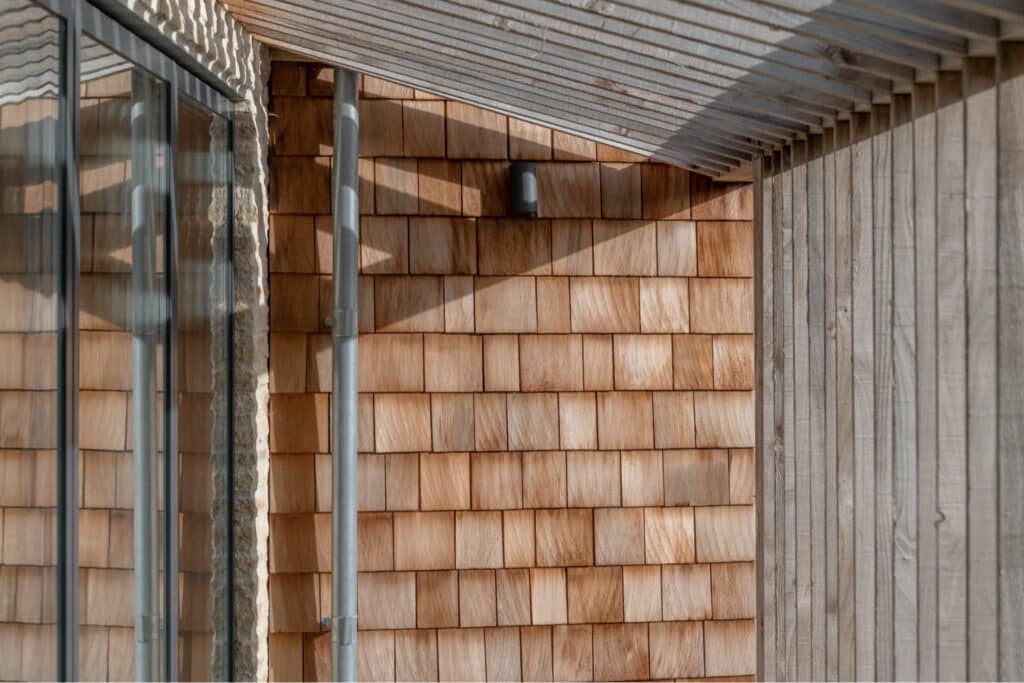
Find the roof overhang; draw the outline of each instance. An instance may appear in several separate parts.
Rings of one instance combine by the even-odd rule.
[[[920,82],[932,82],[938,70],[958,67],[964,57],[991,55],[996,41],[1024,34],[1024,3],[1015,0],[226,0],[229,10],[261,41],[293,53],[442,95],[628,150],[715,177],[743,178],[753,157],[828,126],[856,111],[865,111]]]

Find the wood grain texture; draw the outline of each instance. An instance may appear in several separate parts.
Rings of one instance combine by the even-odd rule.
[[[1019,573],[1008,565],[1019,560],[1017,543],[1003,533],[1007,512],[1019,523],[1019,498],[1008,487],[1005,445],[1018,443],[1017,416],[1017,364],[1006,335],[1019,328],[1020,240],[1008,238],[1021,212],[1019,186],[1020,133],[1008,130],[1004,109],[1019,115],[1024,61],[1017,46],[1003,46],[996,57],[967,58],[961,71],[939,70],[935,86],[922,83],[886,104],[877,104],[759,162],[755,206],[757,331],[771,330],[755,341],[757,445],[772,455],[758,463],[758,513],[759,671],[764,678],[842,680],[847,678],[924,679],[992,678],[1019,671]],[[727,560],[731,551],[702,541],[707,527],[731,523],[713,507],[695,508],[696,560]],[[718,621],[705,623],[705,675],[729,675],[717,651],[730,626]],[[723,573],[732,564],[712,567],[712,603],[717,610],[716,586],[736,579]],[[701,410],[695,402],[699,442]]]
[[[564,680],[684,678],[704,676],[705,623],[749,617],[751,569],[755,494],[753,243],[749,190],[692,181],[688,171],[374,78],[365,78],[363,102],[382,117],[367,126],[374,139],[361,163],[361,211],[364,216],[359,324],[361,337],[360,458],[361,676],[392,680]],[[299,65],[300,80],[288,88],[277,124],[289,135],[286,161],[274,158],[276,197],[273,235],[271,392],[274,417],[271,434],[273,662],[275,676],[329,678],[329,641],[318,624],[329,603],[330,461],[327,416],[330,399],[330,336],[321,319],[329,312],[331,241],[328,197],[319,194],[330,165],[297,132],[330,102],[320,65]],[[537,160],[542,200],[538,218],[509,217],[507,177],[511,158]],[[114,515],[103,508],[83,557],[92,564],[126,560],[99,541],[114,542]],[[118,465],[90,458],[84,484],[91,500],[117,503],[117,487],[104,485]],[[711,565],[737,567],[718,576],[713,610]],[[700,219],[690,219],[691,185],[700,199]],[[719,515],[701,522],[701,545],[694,518],[702,509]],[[28,552],[20,541],[12,541],[13,552]],[[690,331],[695,310],[700,331]]]
[[[998,269],[1000,274],[999,289],[999,425],[1000,605],[1000,649],[999,675],[1005,678],[1024,677],[1024,542],[1011,531],[1024,523],[1024,504],[1013,492],[1024,475],[1024,469],[1018,456],[1023,441],[1020,425],[1024,419],[1024,395],[1020,390],[1024,367],[1019,355],[1014,355],[1012,339],[1024,324],[1020,299],[1024,256],[1018,233],[1009,226],[1021,225],[1024,214],[1024,200],[1021,196],[1024,137],[1014,124],[1024,112],[1024,49],[1018,44],[1005,44],[1000,47],[1000,69],[998,126],[1000,148],[998,161],[999,205]]]

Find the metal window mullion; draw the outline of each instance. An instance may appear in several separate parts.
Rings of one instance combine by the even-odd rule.
[[[164,517],[165,526],[164,545],[164,586],[165,606],[164,673],[166,681],[178,681],[178,587],[179,511],[178,394],[178,265],[175,157],[177,152],[178,98],[177,74],[173,74],[165,89],[166,97],[165,120],[167,124],[167,143],[165,184],[165,284],[167,309],[165,335],[165,379],[164,422],[165,426]]]
[[[58,347],[60,375],[58,383],[59,421],[58,455],[57,586],[57,679],[64,681],[78,680],[78,372],[79,354],[78,309],[80,234],[78,179],[78,136],[79,104],[78,64],[80,33],[78,4],[63,14],[61,112],[64,125],[61,141],[63,161],[63,182],[60,280],[58,313],[60,330]]]
[[[131,128],[132,186],[130,215],[132,228],[131,302],[132,306],[132,370],[134,502],[133,513],[135,645],[137,681],[157,680],[159,673],[159,621],[158,526],[156,492],[157,463],[156,420],[157,376],[156,371],[156,345],[159,338],[161,321],[157,286],[155,190],[156,158],[154,146],[158,111],[153,105],[153,94],[158,92],[150,75],[133,68],[131,87]]]
[[[234,147],[235,125],[234,117],[227,117],[227,231],[225,276],[226,280],[227,399],[226,460],[226,484],[228,488],[226,502],[225,546],[227,550],[226,570],[227,574],[226,618],[227,630],[226,641],[228,645],[227,669],[224,680],[236,681],[234,656],[235,628],[235,540],[234,529],[235,509],[234,410],[235,406],[234,395],[235,380],[234,367],[235,358],[234,351],[235,292],[234,273],[234,204],[235,160]]]

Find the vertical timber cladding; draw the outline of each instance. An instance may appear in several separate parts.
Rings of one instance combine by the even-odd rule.
[[[759,330],[758,446],[771,456],[760,461],[761,632],[760,671],[766,678],[990,679],[1023,677],[1024,573],[1021,538],[1022,363],[1020,349],[1024,304],[1021,222],[1024,203],[1024,145],[1019,127],[1024,106],[1024,44],[1003,43],[996,58],[966,58],[962,71],[940,71],[934,84],[925,83],[789,147],[755,163]]]
[[[361,98],[360,589],[360,679],[633,680],[753,676],[756,664],[755,610],[753,193],[747,184],[721,184],[614,149],[367,77]],[[324,679],[330,676],[329,633],[320,626],[330,600],[329,392],[330,220],[331,70],[310,64],[275,62],[271,80],[271,277],[270,667],[274,679]],[[508,218],[507,165],[517,158],[538,162],[539,217]]]

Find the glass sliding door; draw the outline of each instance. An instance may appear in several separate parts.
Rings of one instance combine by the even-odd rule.
[[[230,355],[229,277],[229,126],[227,120],[185,96],[178,97],[177,146],[175,153],[177,240],[177,287],[176,310],[178,397],[179,498],[179,674],[182,680],[227,679],[230,652],[228,598],[231,589],[228,522],[229,488]]]
[[[60,415],[59,294],[61,281],[63,220],[62,189],[64,120],[61,103],[63,21],[25,0],[0,0],[0,255],[0,680],[52,679],[57,676],[57,543],[58,439]]]
[[[79,522],[80,610],[79,675],[86,680],[161,679],[162,599],[162,480],[164,449],[164,357],[168,315],[164,253],[167,231],[167,156],[166,85],[84,34],[81,39],[79,168],[81,239],[79,317],[80,370],[78,399],[82,494]]]

